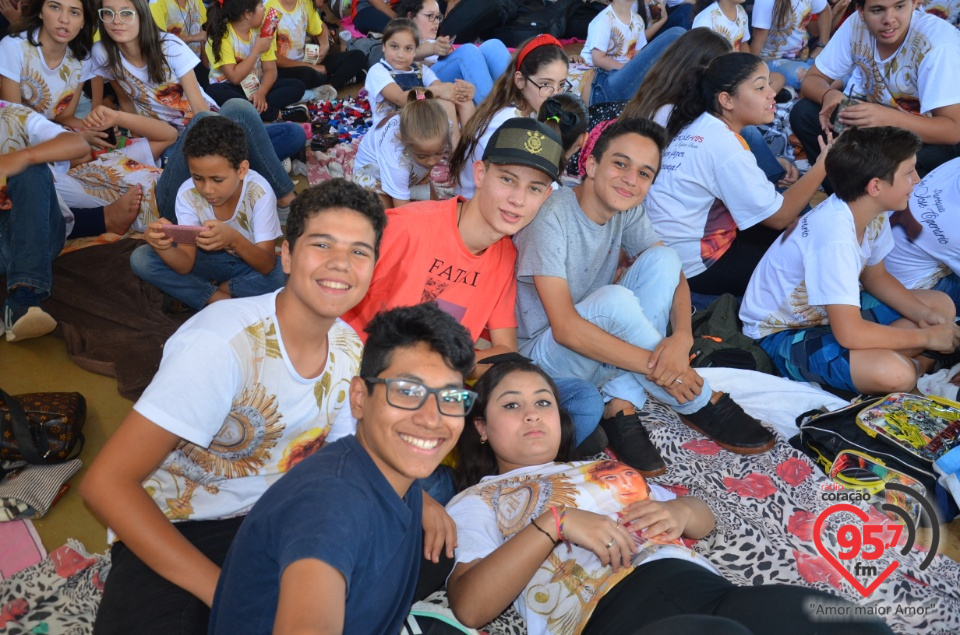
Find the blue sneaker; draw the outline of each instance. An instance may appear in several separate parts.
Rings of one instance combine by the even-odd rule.
[[[53,331],[58,323],[48,314],[41,309],[34,293],[29,290],[18,288],[13,290],[3,306],[2,319],[2,332],[5,332],[7,341],[14,342],[43,336]]]

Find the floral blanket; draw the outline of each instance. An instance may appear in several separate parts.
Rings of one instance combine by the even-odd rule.
[[[837,595],[882,614],[896,633],[960,634],[960,564],[944,556],[937,556],[923,572],[918,568],[928,553],[918,543],[903,557],[899,550],[887,549],[880,559],[871,561],[881,572],[896,560],[898,568],[865,599],[817,551],[812,534],[818,514],[835,502],[824,502],[820,486],[830,481],[801,453],[781,439],[771,452],[754,456],[740,456],[724,450],[681,423],[675,412],[650,398],[641,415],[648,432],[669,466],[666,474],[652,480],[680,495],[695,495],[707,501],[716,516],[717,529],[707,537],[693,544],[727,579],[741,586],[780,583],[808,586]],[[512,608],[482,631],[491,635],[521,635],[526,632],[517,613]],[[842,524],[860,522],[853,514],[832,514],[825,520],[822,541],[834,555],[839,551],[834,538]],[[898,548],[906,545],[906,532],[896,535],[893,523],[865,504],[870,522],[888,527],[881,536],[886,544],[899,535]]]
[[[78,541],[70,540],[67,544],[56,549],[38,564],[20,571],[0,583],[0,631],[8,635],[85,635],[92,632],[94,620],[110,565],[109,555],[90,555]]]

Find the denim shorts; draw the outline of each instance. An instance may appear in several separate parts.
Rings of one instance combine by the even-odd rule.
[[[759,344],[770,356],[782,376],[799,381],[816,382],[851,392],[859,392],[853,384],[850,369],[850,351],[840,345],[833,334],[831,327],[827,325],[802,329],[780,331],[759,340]],[[864,320],[887,326],[902,316],[867,292],[861,292],[861,315]]]

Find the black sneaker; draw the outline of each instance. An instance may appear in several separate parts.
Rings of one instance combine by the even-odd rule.
[[[712,440],[725,449],[738,454],[758,454],[770,450],[776,443],[776,436],[766,428],[761,423],[744,412],[745,411],[724,392],[715,403],[711,403],[692,414],[679,414],[682,421],[687,425]]]
[[[645,477],[653,477],[664,473],[667,467],[658,450],[649,437],[637,414],[626,415],[621,410],[614,417],[602,419],[599,424],[608,437],[611,447],[621,461],[636,469]]]
[[[303,105],[298,105],[286,108],[280,110],[280,117],[284,122],[301,123],[307,123],[310,119],[308,109]]]

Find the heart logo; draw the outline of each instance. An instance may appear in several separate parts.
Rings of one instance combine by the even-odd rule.
[[[837,558],[826,549],[821,539],[823,524],[829,516],[841,512],[850,512],[865,522],[869,520],[869,516],[864,511],[850,504],[837,504],[829,507],[819,515],[814,526],[813,536],[817,551],[864,597],[868,596],[899,566],[899,562],[895,561],[889,564],[868,586],[864,586],[851,572],[847,570]],[[850,525],[846,525],[837,531],[849,530]]]

